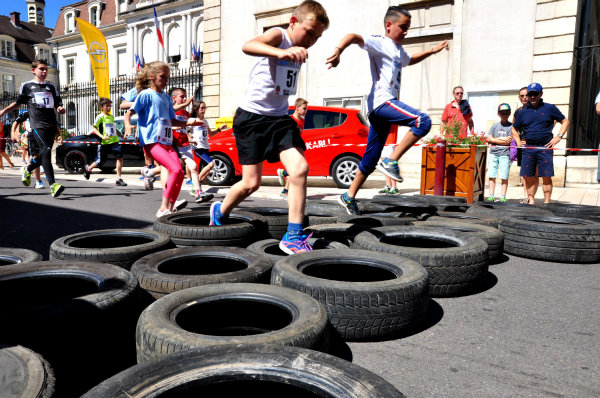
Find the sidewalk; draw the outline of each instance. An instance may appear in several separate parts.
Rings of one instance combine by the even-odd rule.
[[[578,184],[577,186],[561,187],[553,187],[552,202],[559,202],[576,204],[600,206],[600,184]],[[338,195],[342,194],[345,190],[336,187],[332,178],[320,177],[308,177],[308,199],[319,199],[335,201]],[[271,177],[263,177],[261,188],[252,195],[257,198],[282,200],[279,195],[282,188],[279,184],[276,176]],[[367,181],[359,193],[358,199],[367,199],[377,195],[379,190],[383,189],[385,182],[383,175],[375,172]],[[419,194],[420,180],[415,178],[407,178],[403,183],[398,184],[399,194],[408,195]],[[139,168],[123,167],[123,179],[128,185],[143,187],[143,182],[140,178]],[[90,181],[100,182],[112,185],[114,184],[115,175],[101,174],[97,171],[93,171]],[[523,187],[509,184],[506,199],[519,200],[523,198]],[[55,166],[54,170],[57,180],[84,180],[83,175],[76,175],[70,174]],[[0,170],[0,174],[9,174],[19,178],[21,159],[12,158],[17,168]],[[230,187],[213,187],[203,184],[203,189],[214,194],[225,195]],[[535,199],[537,203],[543,203],[543,194],[541,184]],[[182,190],[188,190],[192,187],[183,185]],[[500,187],[497,183],[496,194],[499,194]],[[160,188],[160,182],[156,181],[155,186]]]

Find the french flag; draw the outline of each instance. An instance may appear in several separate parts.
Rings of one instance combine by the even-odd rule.
[[[163,48],[164,50],[164,43],[162,34],[159,28],[159,24],[155,7],[155,5],[153,3],[154,20],[156,31],[158,38],[159,41]]]

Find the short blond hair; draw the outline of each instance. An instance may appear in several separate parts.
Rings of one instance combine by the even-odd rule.
[[[294,16],[301,22],[305,20],[316,20],[325,26],[327,29],[329,25],[329,19],[327,15],[326,11],[322,5],[316,1],[312,0],[305,0],[293,11],[292,15]]]
[[[297,108],[303,105],[307,105],[308,103],[308,101],[302,98],[297,98],[295,102],[295,108]]]

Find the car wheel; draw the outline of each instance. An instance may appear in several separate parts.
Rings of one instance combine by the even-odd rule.
[[[81,174],[84,168],[87,163],[87,158],[85,154],[81,151],[73,150],[65,154],[64,161],[64,165],[66,170],[71,174]]]
[[[233,164],[230,159],[226,156],[222,155],[210,155],[214,162],[214,166],[207,178],[207,183],[212,186],[221,186],[228,185],[234,176],[234,169]]]
[[[358,166],[360,159],[353,156],[344,156],[336,161],[333,165],[331,173],[335,184],[340,188],[346,189],[349,188],[355,176]]]

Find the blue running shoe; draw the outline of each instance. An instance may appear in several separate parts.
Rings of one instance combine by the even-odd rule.
[[[216,226],[223,225],[222,221],[222,216],[223,216],[220,210],[222,203],[223,202],[214,202],[211,204],[210,211],[210,221],[209,225],[214,226]]]
[[[312,233],[307,236],[303,234],[300,239],[290,239],[287,232],[286,232],[281,241],[279,247],[283,252],[289,255],[305,252],[308,252],[313,250],[309,243],[308,245],[308,240],[312,235]]]

